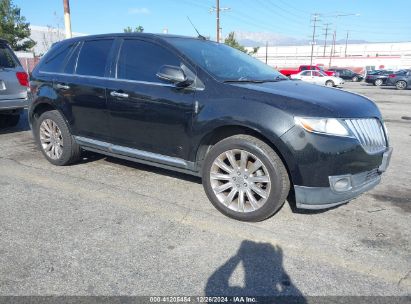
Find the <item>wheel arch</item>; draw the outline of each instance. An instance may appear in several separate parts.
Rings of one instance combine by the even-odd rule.
[[[30,125],[33,126],[34,121],[38,119],[42,114],[48,111],[54,111],[52,110],[58,111],[65,121],[71,133],[71,126],[69,122],[64,114],[52,101],[46,98],[39,100],[34,104],[30,106],[28,117]]]
[[[292,184],[293,177],[289,169],[293,167],[292,162],[294,161],[290,159],[291,153],[278,137],[274,134],[269,135],[262,131],[251,127],[238,124],[231,124],[217,127],[212,130],[203,136],[200,142],[195,149],[196,152],[195,157],[198,168],[201,170],[202,164],[207,154],[213,145],[226,138],[231,136],[243,134],[252,136],[259,139],[267,144],[275,151],[282,161],[285,166],[291,182]]]

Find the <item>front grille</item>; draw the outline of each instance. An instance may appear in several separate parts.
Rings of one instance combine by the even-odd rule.
[[[387,147],[387,144],[384,132],[383,127],[379,120],[374,118],[367,119],[346,119],[345,121],[351,131],[360,142],[365,151],[370,154],[384,151]]]

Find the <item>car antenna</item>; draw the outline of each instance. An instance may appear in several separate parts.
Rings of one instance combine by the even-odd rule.
[[[198,38],[203,40],[207,40],[206,37],[205,37],[199,33],[199,32],[189,17],[187,15],[187,18],[197,33],[198,34]]]

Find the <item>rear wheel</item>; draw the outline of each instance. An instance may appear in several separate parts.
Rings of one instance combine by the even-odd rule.
[[[405,81],[401,80],[396,83],[396,88],[400,90],[404,90],[407,86],[407,83]]]
[[[377,86],[381,86],[383,84],[383,80],[381,79],[377,79],[374,81],[374,85]]]
[[[207,155],[203,167],[203,186],[208,197],[214,206],[222,213],[232,218],[243,221],[261,221],[273,215],[283,204],[289,192],[290,184],[286,168],[277,154],[263,141],[248,135],[236,135],[223,140],[216,144]]]
[[[359,80],[358,76],[354,76],[352,79],[353,82],[358,82]]]
[[[70,132],[66,123],[61,115],[58,111],[54,110],[43,113],[35,123],[36,140],[43,154],[50,163],[60,166],[67,165],[77,161],[80,156],[80,149]]]
[[[334,87],[335,85],[333,81],[329,80],[327,81],[326,81],[325,85],[328,87]]]

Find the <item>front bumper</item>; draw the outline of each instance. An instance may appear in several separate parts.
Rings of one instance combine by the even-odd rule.
[[[350,174],[338,176],[329,176],[330,186],[328,187],[309,187],[294,185],[295,192],[296,207],[303,209],[324,209],[333,207],[347,202],[357,197],[363,193],[374,188],[374,187],[380,183],[381,175],[388,168],[392,153],[392,148],[389,148],[383,155],[381,166],[372,170],[355,174]],[[342,179],[347,179],[347,190],[341,191],[336,190],[333,183]]]

